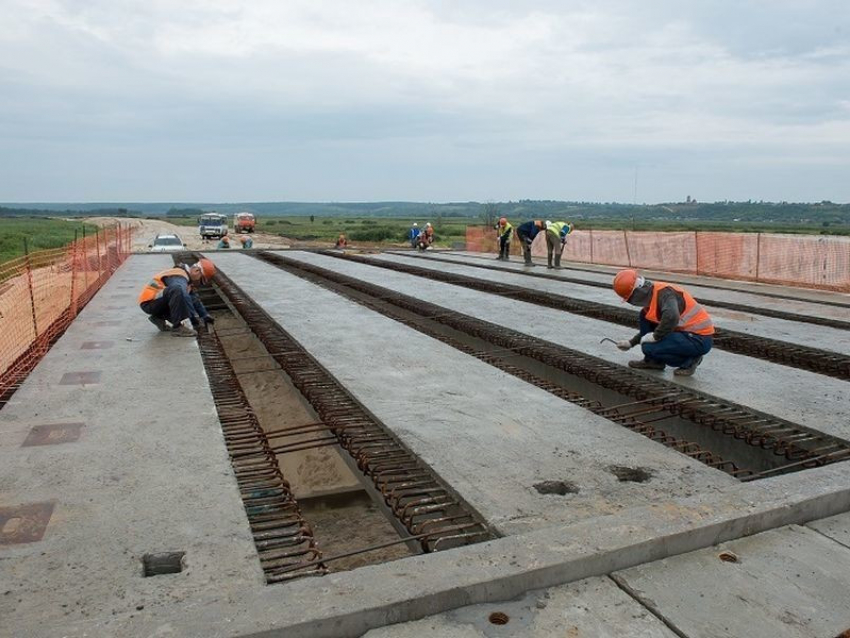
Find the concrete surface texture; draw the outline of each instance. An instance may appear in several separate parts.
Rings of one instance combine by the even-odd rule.
[[[694,377],[675,377],[670,370],[652,374],[676,383],[839,437],[850,439],[850,394],[845,381],[806,371],[720,350],[714,350],[706,356]],[[547,340],[625,366],[630,359],[642,358],[638,348],[623,353],[609,343],[599,343],[603,337],[618,339],[629,338],[636,332],[625,327],[561,311],[406,274],[311,253],[293,252],[287,256],[330,269],[407,294],[414,292],[429,302]],[[445,265],[435,261],[431,267],[438,269]],[[756,387],[752,379],[759,379]]]
[[[816,289],[751,282],[740,280],[724,279],[679,273],[669,273],[642,269],[640,273],[651,279],[674,281],[703,292],[707,297],[715,290],[726,290],[730,301],[750,303],[747,299],[749,295],[764,299],[769,303],[778,303],[777,309],[785,309],[793,312],[804,311],[806,302],[838,304],[850,309],[850,294]],[[586,263],[562,261],[563,272],[569,276],[580,276],[599,281],[610,282],[613,276],[624,267],[584,264]],[[440,252],[438,256],[469,263],[474,262],[487,263],[495,260],[495,254],[463,251]],[[503,264],[519,271],[523,268],[517,260]],[[778,299],[771,300],[770,295],[779,295],[798,300],[799,306],[793,301]],[[846,318],[838,313],[834,318],[841,319]],[[545,261],[536,260],[536,263],[545,265]],[[790,308],[783,305],[787,303],[793,304]],[[840,307],[836,312],[842,312]]]
[[[469,606],[414,622],[389,626],[368,632],[363,638],[419,638],[423,636],[438,636],[442,638],[620,638],[624,636],[644,638],[675,638],[675,634],[645,608],[624,592],[609,577],[587,579],[567,585],[529,592],[515,600]],[[506,624],[496,624],[506,619],[493,614],[502,614],[508,618]]]
[[[736,483],[734,479],[653,442],[390,319],[277,268],[242,255],[218,256],[217,264],[253,299],[263,299],[264,309],[297,340],[367,408],[502,534],[511,534],[615,511],[624,507],[717,489]],[[653,474],[647,483],[620,482],[609,468],[613,466],[641,467]],[[564,496],[537,493],[533,485],[546,481],[567,481],[578,487],[578,493]]]
[[[751,608],[734,595],[761,586],[763,595],[748,597],[777,636],[837,635],[848,613],[837,594],[847,591],[847,548],[850,525],[850,464],[844,463],[744,484],[654,444],[333,294],[241,254],[216,255],[216,262],[345,384],[347,388],[508,535],[494,541],[274,586],[264,584],[195,341],[158,334],[134,303],[142,282],[171,261],[165,256],[132,257],[93,300],[0,413],[0,531],[13,535],[21,522],[4,514],[12,505],[54,504],[40,541],[0,545],[0,636],[31,637],[354,637],[384,626],[383,638],[411,629],[397,623],[423,621],[413,632],[452,636],[560,635],[575,636],[637,635],[670,637],[675,622],[698,635],[703,591],[722,591],[718,614]],[[409,291],[412,287],[438,304],[458,303],[460,311],[513,322],[534,334],[571,335],[583,348],[598,340],[601,322],[582,324],[573,316],[324,257],[300,255],[336,268]],[[712,353],[706,360],[722,362],[740,379],[764,374],[766,392],[782,396],[773,386],[800,380],[802,393],[811,389],[805,377],[782,377],[782,365],[761,370]],[[185,568],[179,574],[141,577],[142,553],[185,550]],[[83,422],[77,442],[21,447],[36,426]],[[612,464],[646,465],[657,472],[647,484],[618,484],[606,469]],[[529,483],[555,475],[580,485],[580,493],[562,497],[537,495]],[[814,400],[799,411],[814,410],[825,428],[841,428]],[[742,558],[736,565],[717,565],[717,543]],[[513,619],[502,627],[481,620],[500,610]],[[696,388],[729,372],[704,375],[701,367]],[[794,616],[766,613],[797,603]],[[743,567],[733,580],[721,569]],[[782,634],[786,626],[811,632]],[[792,596],[801,578],[806,592]],[[504,411],[498,398],[511,397]],[[809,528],[776,528],[810,523]]]
[[[130,258],[92,300],[0,413],[0,507],[49,502],[54,506],[42,541],[0,546],[0,636],[60,635],[66,625],[92,618],[113,620],[182,603],[209,604],[227,594],[227,590],[264,582],[229,461],[196,341],[158,332],[136,305],[137,294],[152,274],[172,265],[168,255]],[[33,425],[83,423],[78,441],[59,444],[21,447]],[[142,578],[142,556],[162,552],[185,552],[183,573]],[[101,380],[92,384],[62,385],[65,373],[98,372]],[[91,340],[110,347],[84,348]],[[111,635],[105,626],[91,635]]]
[[[405,638],[424,635],[437,635],[449,638],[476,638],[510,636],[549,637],[684,636],[688,638],[802,638],[836,637],[850,627],[850,605],[846,605],[850,584],[850,548],[807,527],[791,526],[616,572],[607,578],[595,578],[542,591],[533,591],[516,600],[465,607],[414,622],[390,626],[367,633],[365,638]],[[490,619],[495,612],[509,616],[507,624],[494,626]]]
[[[788,342],[812,344],[819,348],[846,354],[850,353],[850,331],[775,318],[705,305],[718,327]],[[511,272],[521,266],[506,268],[503,273],[469,266],[463,263],[453,264],[426,258],[414,257],[393,254],[376,256],[377,259],[428,268],[515,286],[519,286],[616,307],[626,307],[638,311],[633,307],[624,305],[611,289],[587,286],[570,282],[563,283],[543,278],[528,277],[521,272]],[[850,322],[850,311],[840,308],[817,306],[801,303],[796,305],[798,314],[820,316],[828,316]],[[706,291],[705,296],[716,300],[733,301],[731,292],[716,290]],[[557,274],[561,271],[536,268],[532,271]],[[772,300],[777,309],[792,311],[785,305]],[[763,297],[758,304],[770,308],[770,302]],[[698,298],[701,290],[687,288]],[[817,335],[817,342],[813,343],[813,330]],[[754,301],[738,302],[752,304]],[[612,279],[607,279],[606,283],[610,284]]]

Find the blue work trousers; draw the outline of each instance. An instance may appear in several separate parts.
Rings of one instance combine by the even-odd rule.
[[[696,358],[706,354],[711,350],[713,343],[712,337],[681,331],[673,331],[658,342],[646,343],[641,344],[641,349],[647,360],[656,362],[660,362],[673,367],[686,368],[690,367]],[[640,313],[640,332],[641,336],[654,331],[658,324],[650,321],[646,317],[646,310],[642,309]]]
[[[141,309],[149,315],[166,319],[175,327],[186,319],[191,319],[193,324],[198,324],[198,318],[204,319],[208,314],[198,296],[189,292],[187,281],[181,277],[168,277],[163,294],[158,298],[141,304]]]

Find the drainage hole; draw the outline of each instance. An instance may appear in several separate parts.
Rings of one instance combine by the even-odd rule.
[[[494,612],[490,614],[488,619],[491,624],[498,625],[507,625],[510,619],[508,615],[502,612]]]
[[[731,563],[735,563],[739,562],[738,556],[734,553],[730,551],[722,551],[717,557],[722,561]]]
[[[179,573],[183,571],[183,559],[186,552],[162,552],[164,553],[145,554],[142,559],[144,571],[143,573],[144,577],[149,577],[159,575]]]
[[[579,492],[579,488],[575,484],[565,481],[544,481],[533,485],[533,486],[538,493],[543,494],[552,494],[559,495],[574,494]]]
[[[620,466],[611,466],[607,469],[617,477],[620,482],[634,482],[643,483],[649,481],[653,475],[651,471],[639,467],[635,468]]]

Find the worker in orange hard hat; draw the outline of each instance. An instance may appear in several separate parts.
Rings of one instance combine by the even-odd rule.
[[[497,232],[499,244],[499,253],[498,260],[502,260],[509,261],[510,244],[513,227],[512,226],[505,217],[501,217],[495,226]]]
[[[170,331],[173,336],[192,337],[197,335],[197,329],[202,326],[210,329],[214,322],[197,295],[197,288],[211,281],[217,269],[211,260],[203,258],[193,265],[182,264],[154,275],[141,291],[138,301],[142,310],[149,315],[149,320],[161,331]],[[192,324],[191,328],[184,324],[187,319]]]
[[[673,284],[649,281],[634,270],[628,269],[618,272],[613,281],[613,289],[624,301],[641,308],[639,320],[639,333],[630,339],[617,342],[617,347],[625,351],[639,344],[645,357],[641,360],[628,361],[631,368],[662,370],[668,365],[675,367],[674,374],[678,376],[691,376],[713,345],[714,326],[708,312],[685,289]]]

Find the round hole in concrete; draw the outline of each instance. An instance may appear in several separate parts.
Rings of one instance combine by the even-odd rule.
[[[615,475],[620,482],[634,482],[643,483],[649,481],[652,476],[652,472],[646,469],[638,467],[633,468],[622,466],[610,466],[608,469],[611,473]]]
[[[736,554],[732,552],[727,550],[722,552],[717,557],[722,561],[731,563],[735,563],[739,562],[739,558]]]
[[[533,485],[539,494],[552,494],[559,495],[574,494],[579,492],[579,488],[572,483],[565,481],[544,481]]]
[[[488,619],[491,624],[498,625],[507,625],[510,619],[506,613],[502,612],[494,612],[489,615]]]

